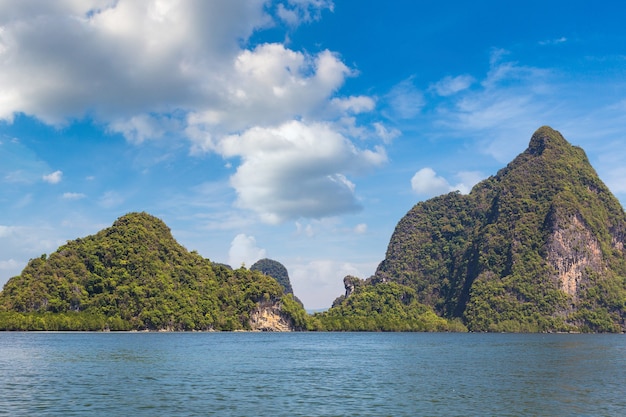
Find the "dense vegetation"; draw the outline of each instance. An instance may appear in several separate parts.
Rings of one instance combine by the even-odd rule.
[[[353,293],[346,297],[340,297],[328,311],[315,314],[313,318],[317,320],[314,324],[320,329],[330,331],[466,331],[466,328],[458,320],[454,321],[447,320],[436,315],[432,308],[418,302],[416,292],[412,288],[395,283],[381,283],[377,285],[357,285]]]
[[[261,273],[243,269],[233,270],[225,266],[212,263],[195,252],[189,252],[175,241],[166,225],[160,220],[145,213],[132,213],[118,219],[112,226],[88,237],[68,242],[51,255],[31,260],[20,275],[9,280],[0,294],[0,328],[31,330],[127,330],[131,329],[206,330],[226,330],[249,329],[250,314],[259,301],[272,301],[280,304],[285,294],[276,280]],[[298,304],[285,300],[289,306],[287,314],[300,319],[305,312]]]
[[[327,312],[307,315],[292,289],[287,270],[281,263],[267,259],[259,260],[250,270],[214,263],[178,245],[163,222],[145,213],[130,213],[97,234],[68,242],[52,254],[31,260],[20,275],[9,280],[0,294],[0,330],[249,330],[262,304],[289,321],[294,329],[338,331],[490,331],[529,332],[560,331],[606,332],[626,331],[626,216],[622,207],[598,177],[582,149],[572,146],[557,132],[545,126],[534,133],[528,149],[497,174],[476,185],[468,196],[455,192],[416,204],[399,222],[390,241],[386,256],[373,277],[366,280],[345,277],[346,295],[339,297]]]
[[[293,290],[287,270],[284,265],[277,261],[268,258],[264,258],[254,263],[250,268],[251,271],[258,271],[264,274],[272,277],[277,280],[283,289],[286,294],[293,294]]]
[[[394,282],[414,288],[419,301],[432,307],[441,317],[462,319],[471,331],[626,331],[626,260],[624,246],[626,231],[626,217],[620,204],[598,177],[582,149],[572,146],[556,131],[544,126],[534,134],[527,150],[494,176],[476,185],[469,195],[452,193],[416,204],[398,224],[389,244],[385,260],[380,265],[372,282]]]

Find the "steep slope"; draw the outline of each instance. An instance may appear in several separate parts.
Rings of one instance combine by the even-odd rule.
[[[385,259],[379,266],[373,281],[391,281],[410,286],[416,290],[419,301],[431,306],[443,317],[462,317],[471,330],[545,331],[554,330],[613,331],[626,330],[626,253],[624,249],[626,217],[620,204],[598,177],[582,149],[572,146],[557,132],[548,127],[541,127],[532,137],[528,148],[495,176],[477,184],[469,195],[453,193],[416,204],[398,224],[390,241]]]
[[[68,242],[49,256],[31,260],[20,275],[9,280],[0,294],[0,311],[31,314],[25,318],[5,313],[4,321],[16,319],[28,321],[22,326],[29,329],[28,320],[33,320],[33,314],[41,314],[37,319],[58,327],[59,317],[68,322],[63,325],[72,328],[108,327],[117,329],[226,330],[265,328],[254,320],[258,313],[280,315],[281,329],[298,327],[291,316],[300,312],[287,300],[291,312],[282,311],[284,292],[276,281],[262,274],[242,269],[234,270],[214,264],[194,252],[189,252],[174,240],[168,227],[160,220],[145,213],[131,213],[120,218],[110,227],[94,235]],[[59,316],[45,315],[41,313],[53,313]]]
[[[293,288],[292,288],[288,272],[284,265],[277,261],[268,258],[264,258],[254,263],[250,268],[251,271],[258,271],[264,274],[272,277],[277,280],[284,290],[285,294],[293,294]]]

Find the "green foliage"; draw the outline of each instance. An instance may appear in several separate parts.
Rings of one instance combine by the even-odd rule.
[[[543,126],[532,137],[528,149],[497,174],[476,185],[469,195],[452,193],[416,204],[398,224],[390,241],[386,256],[376,272],[375,280],[389,280],[409,286],[415,290],[419,301],[433,307],[439,316],[463,319],[471,331],[565,331],[569,330],[608,331],[626,330],[626,286],[622,277],[626,276],[626,217],[620,204],[598,177],[581,148],[571,146],[558,132]],[[561,287],[555,259],[559,255],[564,263],[587,262],[588,266],[577,280],[579,287],[576,294],[566,294]],[[600,251],[599,260],[591,263],[590,247],[597,245]],[[553,237],[560,232],[565,241],[562,248],[557,247]]]
[[[75,312],[59,313],[53,313],[49,312],[43,313],[0,312],[0,329],[12,331],[125,331],[133,328],[131,323],[122,319],[118,316],[108,317],[101,315],[86,313]]]
[[[319,327],[315,320],[310,316],[306,312],[299,301],[292,294],[288,294],[281,299],[283,312],[292,318],[294,326],[297,330],[315,330]]]
[[[283,289],[285,294],[292,294],[294,299],[302,309],[304,308],[303,303],[294,295],[287,269],[280,262],[270,259],[264,258],[252,265],[250,269],[252,271],[258,271],[275,279],[276,279]]]
[[[429,307],[417,302],[416,292],[411,288],[395,283],[381,283],[374,285],[364,285],[356,287],[355,292],[348,297],[339,302],[326,312],[314,314],[313,318],[317,319],[316,330],[337,331],[463,331],[467,330],[457,321],[451,322],[440,317]]]
[[[281,286],[273,279],[260,273],[241,269],[234,271],[228,267],[212,263],[195,252],[189,252],[175,241],[166,225],[160,220],[145,213],[132,213],[118,219],[112,226],[94,235],[68,242],[51,255],[31,260],[20,275],[9,280],[0,295],[0,328],[8,329],[111,330],[143,329],[156,330],[236,330],[249,328],[250,313],[262,299],[279,301],[284,295]],[[291,308],[292,314],[303,314],[296,308]]]
[[[259,271],[264,274],[272,277],[277,280],[284,290],[285,294],[293,294],[293,290],[290,281],[287,269],[280,263],[280,262],[265,258],[260,260],[253,264],[250,268],[251,271]]]

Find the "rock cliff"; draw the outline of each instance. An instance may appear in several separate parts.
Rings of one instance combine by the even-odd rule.
[[[624,249],[626,218],[623,208],[597,175],[582,149],[569,144],[560,133],[548,127],[542,127],[534,133],[526,150],[495,175],[476,185],[469,195],[452,193],[416,204],[398,224],[390,240],[385,259],[379,266],[372,282],[395,282],[415,288],[419,301],[433,307],[440,316],[461,318],[472,331],[626,331],[626,253]]]
[[[297,330],[293,319],[284,312],[279,302],[273,301],[260,301],[250,314],[250,321],[249,321],[251,330],[256,331],[287,332]]]

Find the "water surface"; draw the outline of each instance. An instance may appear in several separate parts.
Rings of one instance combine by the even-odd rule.
[[[555,335],[377,333],[0,333],[0,415],[16,416],[448,416],[626,416],[626,337],[622,335]]]

